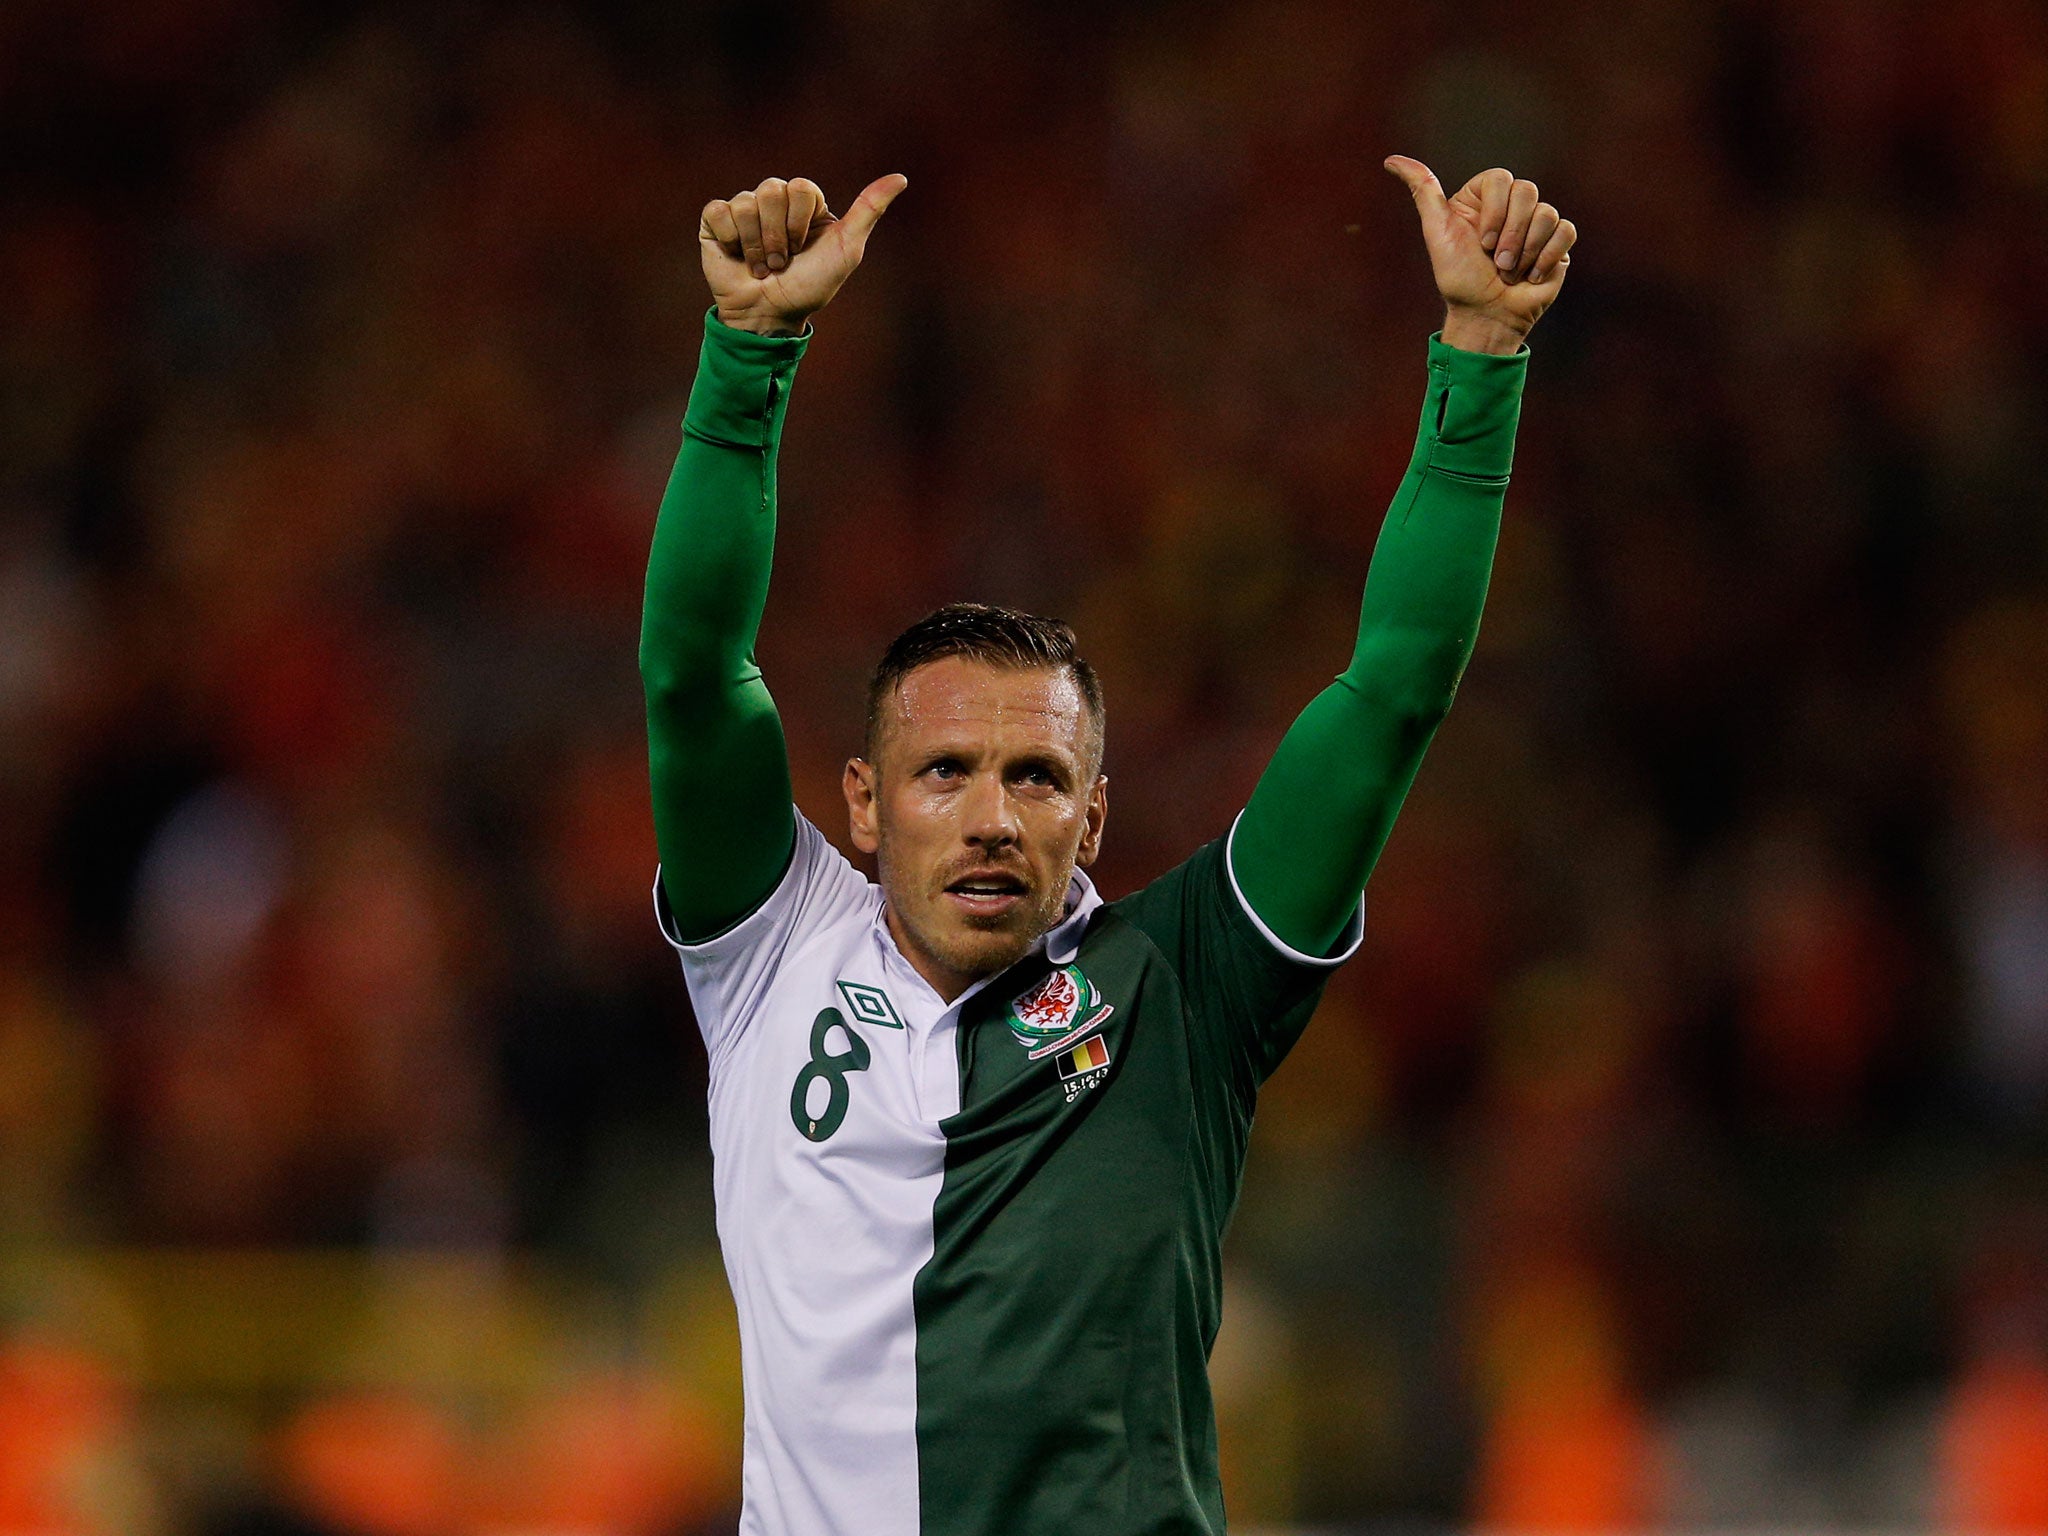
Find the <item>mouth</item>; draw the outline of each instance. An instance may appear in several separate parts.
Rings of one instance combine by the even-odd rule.
[[[945,887],[945,898],[966,916],[981,918],[1000,917],[1022,902],[1028,894],[1028,887],[1016,876],[1003,872],[978,872],[963,876]]]

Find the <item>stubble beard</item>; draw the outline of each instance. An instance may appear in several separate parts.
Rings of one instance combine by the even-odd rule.
[[[944,880],[930,886],[923,902],[901,903],[890,897],[891,904],[916,945],[951,973],[977,980],[1009,968],[1025,955],[1041,935],[1056,927],[1065,915],[1065,900],[1074,866],[1069,861],[1044,888],[1033,889],[1024,902],[1011,912],[988,917],[956,916],[948,911]],[[890,883],[885,868],[885,894]]]

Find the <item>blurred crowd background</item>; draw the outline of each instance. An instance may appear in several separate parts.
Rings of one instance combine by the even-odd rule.
[[[774,174],[814,177],[839,206],[884,171],[911,178],[802,364],[788,423],[777,578],[760,656],[788,723],[802,805],[831,832],[866,671],[894,631],[949,598],[996,600],[1072,618],[1107,682],[1112,813],[1100,883],[1120,895],[1224,830],[1289,718],[1347,659],[1367,556],[1411,443],[1436,305],[1408,199],[1378,161],[1416,153],[1452,185],[1494,163],[1534,178],[1582,231],[1571,283],[1537,332],[1506,528],[1479,650],[1371,886],[1367,941],[1262,1103],[1215,1367],[1236,1525],[2048,1529],[2048,156],[2048,12],[2029,0],[1234,1],[781,0],[776,4],[291,5],[278,0],[12,0],[0,34],[0,1533],[667,1536],[730,1529],[737,1501],[737,1347],[710,1217],[701,1056],[676,962],[657,935],[636,644],[644,559],[702,329],[696,210]]]

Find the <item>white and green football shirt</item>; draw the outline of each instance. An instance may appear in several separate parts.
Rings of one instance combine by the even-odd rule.
[[[1134,895],[1107,905],[1077,870],[1064,919],[1015,965],[946,1004],[900,953],[884,920],[882,894],[800,816],[790,867],[765,902],[734,928],[696,945],[679,941],[656,870],[656,918],[679,955],[708,1052],[717,1226],[740,1321],[745,1397],[743,1532],[756,1536],[1130,1536],[1222,1532],[1224,1520],[1206,1364],[1221,1314],[1221,1238],[1239,1187],[1256,1090],[1300,1034],[1329,970],[1358,947],[1362,907],[1335,954],[1311,958],[1280,942],[1241,899],[1222,839]]]

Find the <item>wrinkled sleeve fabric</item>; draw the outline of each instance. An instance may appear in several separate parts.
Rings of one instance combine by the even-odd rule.
[[[1427,388],[1414,453],[1382,526],[1367,574],[1356,646],[1348,667],[1305,708],[1284,737],[1232,831],[1226,850],[1229,874],[1248,911],[1271,941],[1304,956],[1325,956],[1354,945],[1363,890],[1438,725],[1449,709],[1475,643],[1501,521],[1529,352],[1497,357],[1448,347],[1438,334],[1429,341]]]
[[[796,824],[784,734],[753,654],[768,589],[775,523],[777,454],[792,378],[811,336],[765,337],[727,327],[707,310],[699,365],[682,426],[682,443],[658,513],[648,565],[638,657],[647,710],[653,812],[659,856],[656,887],[665,902],[664,931],[673,942],[702,942],[737,924],[767,899],[791,864]]]

